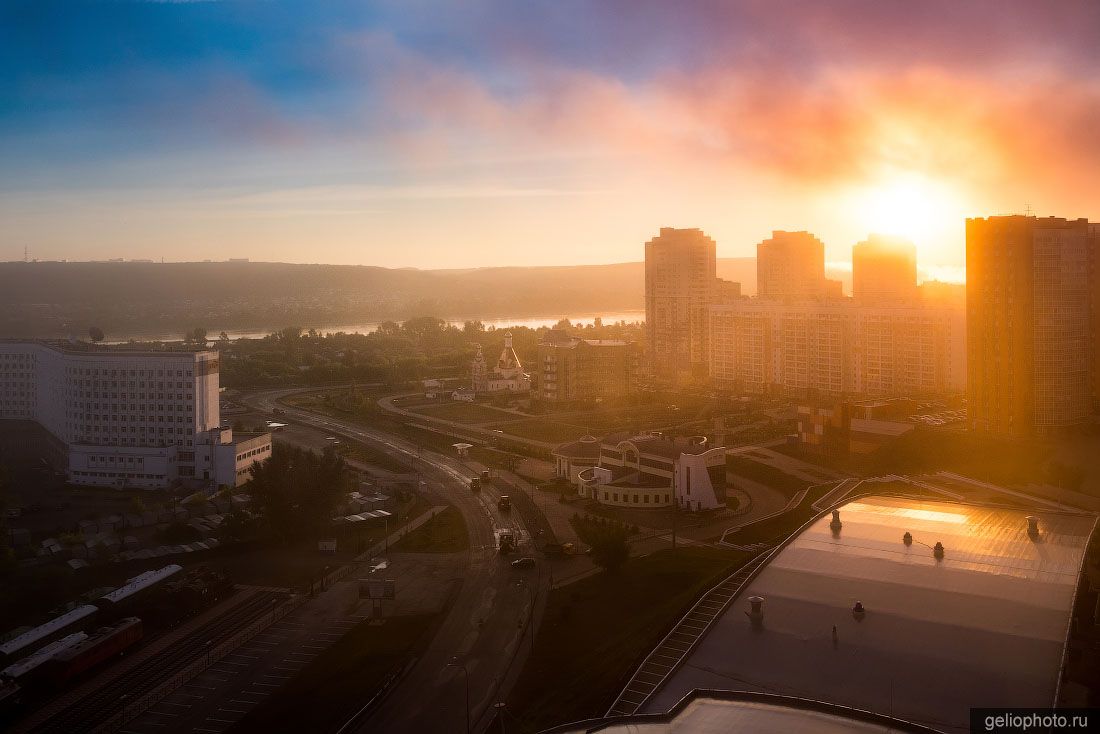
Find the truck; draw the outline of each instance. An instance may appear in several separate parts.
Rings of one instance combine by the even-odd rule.
[[[487,469],[480,471],[480,478],[483,483],[487,483],[491,482],[490,471]]]
[[[507,555],[515,549],[516,542],[514,533],[509,530],[497,530],[498,551],[502,555]]]
[[[506,495],[502,495],[498,502],[498,508],[502,511],[510,511],[511,505],[510,496]]]
[[[470,480],[469,486],[472,493],[478,493],[481,489],[481,480],[477,477],[475,477]]]

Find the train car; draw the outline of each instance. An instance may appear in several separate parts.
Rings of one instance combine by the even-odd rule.
[[[163,588],[167,580],[173,578],[183,570],[179,564],[171,564],[159,569],[145,572],[128,580],[124,585],[100,597],[95,604],[101,611],[100,621],[109,622],[128,615],[150,599],[158,589]]]
[[[24,658],[0,671],[0,680],[15,682],[25,686],[41,678],[46,663],[57,655],[87,639],[88,635],[83,632],[77,632],[50,643]]]
[[[92,623],[99,613],[99,609],[92,605],[82,605],[12,638],[0,645],[0,665],[5,667],[30,654],[48,643],[79,630]]]
[[[101,628],[86,640],[52,657],[45,665],[48,669],[46,673],[53,684],[59,687],[66,685],[69,681],[107,660],[128,650],[143,639],[143,630],[142,621],[135,617],[127,617],[110,626]]]

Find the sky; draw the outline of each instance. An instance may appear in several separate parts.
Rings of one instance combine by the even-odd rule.
[[[720,257],[751,256],[772,230],[811,230],[825,242],[828,261],[847,263],[852,245],[873,231],[912,238],[926,277],[962,278],[965,217],[1017,213],[1100,219],[1100,3],[1093,0],[747,1],[559,0],[540,2],[469,0],[462,2],[312,0],[0,0],[0,259],[50,259],[163,258],[170,261],[230,258],[431,268],[637,261],[660,226],[700,227],[717,240]]]

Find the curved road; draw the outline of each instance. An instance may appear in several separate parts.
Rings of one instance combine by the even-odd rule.
[[[465,731],[467,679],[469,687],[470,730],[480,732],[492,721],[495,711],[492,704],[506,699],[507,691],[524,663],[530,643],[528,621],[546,601],[549,576],[540,560],[537,568],[518,572],[496,552],[495,530],[512,529],[521,540],[519,555],[532,555],[528,535],[518,517],[498,510],[495,503],[500,494],[490,487],[475,495],[468,490],[468,479],[473,473],[456,460],[374,428],[281,404],[287,419],[330,433],[339,433],[356,440],[377,445],[420,469],[422,473],[439,480],[444,495],[464,516],[470,538],[469,564],[460,591],[430,644],[368,718],[355,722],[357,732],[440,734]],[[241,402],[269,415],[281,399],[317,388],[267,391],[246,396]],[[449,665],[454,657],[465,668]],[[363,691],[364,703],[375,692]]]

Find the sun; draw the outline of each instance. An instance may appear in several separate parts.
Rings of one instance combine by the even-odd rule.
[[[896,174],[887,176],[877,183],[854,190],[847,205],[854,223],[865,232],[899,236],[910,240],[920,248],[938,250],[962,228],[965,215],[960,197],[949,184],[918,174]]]

